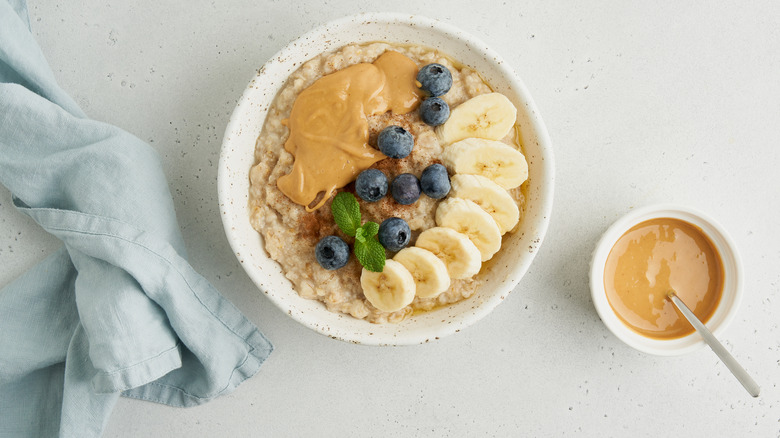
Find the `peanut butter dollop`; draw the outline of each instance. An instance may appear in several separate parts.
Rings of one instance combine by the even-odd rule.
[[[290,116],[286,123],[291,133],[284,148],[295,157],[291,172],[277,179],[277,187],[294,202],[305,207],[310,212],[320,208],[334,192],[355,179],[358,174],[386,156],[368,144],[369,132],[368,117],[391,111],[396,114],[407,114],[419,105],[422,95],[415,83],[418,68],[414,61],[398,52],[388,50],[371,64],[359,63],[320,78],[300,93],[293,104]],[[311,207],[321,193],[321,199]]]

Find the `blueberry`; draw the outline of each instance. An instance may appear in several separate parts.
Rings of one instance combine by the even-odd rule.
[[[419,109],[419,113],[422,120],[427,124],[433,126],[438,126],[446,122],[450,114],[450,110],[448,104],[440,98],[436,97],[432,97],[423,101]]]
[[[411,237],[411,231],[407,222],[402,219],[396,217],[392,217],[383,221],[379,227],[378,236],[379,241],[387,250],[394,251],[399,251],[408,245]]]
[[[315,255],[318,262],[324,269],[331,270],[339,269],[347,263],[349,256],[349,247],[342,239],[334,235],[330,235],[320,240],[315,247]]]
[[[435,97],[440,96],[448,92],[451,87],[453,82],[451,73],[446,67],[440,64],[434,63],[425,66],[417,73],[417,81],[421,84],[420,88],[431,96]]]
[[[401,127],[392,125],[383,129],[380,133],[377,140],[377,146],[382,153],[389,157],[399,159],[408,156],[414,145],[413,135]]]
[[[388,181],[384,173],[377,169],[368,169],[361,172],[358,176],[355,183],[355,191],[359,197],[368,202],[375,202],[381,199],[387,194],[388,188]]]
[[[419,199],[421,191],[420,183],[418,179],[415,175],[408,173],[403,173],[394,178],[391,184],[391,192],[393,197],[399,204],[406,205],[412,204]]]
[[[441,164],[432,164],[423,170],[420,181],[422,192],[434,199],[439,199],[443,198],[449,193],[451,186],[448,174],[446,168]]]

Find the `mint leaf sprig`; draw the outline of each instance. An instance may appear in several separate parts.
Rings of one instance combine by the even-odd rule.
[[[361,225],[362,220],[358,201],[352,193],[342,192],[335,196],[331,205],[331,209],[335,222],[344,233],[355,238],[354,249],[354,254],[363,267],[370,271],[377,272],[383,272],[386,256],[385,249],[377,239],[379,224],[369,221]]]

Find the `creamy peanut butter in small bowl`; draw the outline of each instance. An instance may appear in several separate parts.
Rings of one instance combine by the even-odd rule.
[[[388,13],[371,13],[343,18],[319,27],[287,45],[260,69],[240,98],[227,127],[220,156],[218,183],[220,209],[227,238],[239,262],[260,291],[293,319],[318,332],[339,340],[370,345],[398,345],[428,342],[459,331],[483,318],[515,288],[537,254],[549,222],[554,182],[553,155],[548,135],[531,97],[514,70],[482,42],[445,23],[416,16]],[[492,92],[504,94],[518,110],[510,140],[522,150],[528,165],[528,178],[521,188],[511,193],[522,209],[521,223],[503,236],[500,252],[484,264],[474,278],[457,282],[437,300],[419,301],[400,312],[381,312],[365,303],[360,292],[360,266],[352,260],[338,272],[320,269],[313,257],[314,245],[321,237],[337,232],[329,211],[331,197],[363,169],[373,166],[389,174],[421,170],[421,163],[435,163],[441,153],[432,130],[418,126],[416,119],[403,116],[417,97],[404,84],[408,75],[402,63],[414,61],[417,67],[438,61],[454,67],[455,84],[451,93],[444,97],[453,108],[471,97]],[[367,132],[374,137],[375,124],[390,124],[401,124],[415,135],[417,152],[389,167],[385,159],[363,144]],[[349,68],[361,74],[347,80],[363,80],[361,95],[350,96],[363,112],[345,124],[338,111],[328,112],[329,100],[316,94],[326,88],[343,89],[343,74],[317,89],[308,88],[318,79]],[[409,207],[381,201],[365,207],[364,218],[377,221],[393,215],[406,219],[415,234],[432,226],[434,200],[423,198]],[[329,143],[329,125],[348,133],[354,123],[355,133],[349,142],[338,139],[339,155],[321,155],[317,145]],[[290,126],[306,124],[314,117],[323,122],[290,141]],[[386,97],[382,87],[374,87],[372,76],[381,70],[394,92]],[[317,103],[295,109],[292,102],[298,98]],[[314,137],[317,144],[306,145]]]
[[[621,340],[635,349],[651,354],[668,356],[688,353],[704,346],[704,342],[667,297],[668,290],[673,290],[680,298],[716,336],[723,332],[736,315],[742,295],[742,267],[735,245],[724,229],[715,221],[699,211],[688,207],[672,205],[654,205],[633,210],[618,220],[606,231],[597,245],[591,262],[590,285],[594,306],[605,325]]]

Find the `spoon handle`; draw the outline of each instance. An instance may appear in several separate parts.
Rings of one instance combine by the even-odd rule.
[[[710,347],[749,393],[754,397],[758,397],[760,392],[760,387],[747,373],[744,369],[726,349],[714,336],[706,326],[702,323],[676,294],[673,291],[669,293],[669,297],[679,310],[699,333]]]

